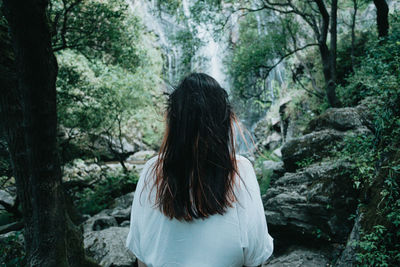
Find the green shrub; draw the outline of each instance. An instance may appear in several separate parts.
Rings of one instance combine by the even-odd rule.
[[[20,239],[22,235],[22,231],[17,231],[15,232],[9,233],[7,237],[2,237],[0,240],[0,266],[9,267],[17,267],[26,265],[25,260],[25,251],[22,243]]]
[[[400,260],[400,130],[400,36],[400,14],[394,14],[391,18],[391,34],[386,38],[373,42],[367,48],[367,55],[362,59],[359,67],[355,69],[353,74],[347,78],[345,87],[338,87],[338,94],[342,102],[348,105],[356,105],[362,100],[368,97],[370,101],[368,107],[373,118],[373,136],[371,137],[361,135],[348,137],[345,141],[345,148],[337,154],[341,157],[354,161],[357,171],[353,177],[354,185],[362,191],[364,197],[361,201],[359,206],[364,215],[361,234],[357,256],[357,265],[362,266],[400,266]]]
[[[113,200],[118,197],[133,191],[135,187],[138,180],[138,175],[133,172],[129,172],[125,173],[121,171],[122,172],[108,172],[102,180],[95,184],[93,188],[85,188],[83,191],[75,193],[75,203],[79,211],[84,214],[94,215],[104,209],[109,208],[113,204]]]

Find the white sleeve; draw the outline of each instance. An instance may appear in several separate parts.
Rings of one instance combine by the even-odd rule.
[[[130,218],[130,227],[128,235],[126,241],[126,246],[137,258],[142,259],[142,258],[140,250],[140,239],[137,214],[138,214],[140,193],[141,193],[142,188],[143,181],[142,176],[140,176],[136,189],[132,203]]]
[[[272,255],[273,249],[273,238],[269,235],[263,206],[260,193],[260,190],[252,164],[246,159],[241,159],[239,168],[240,168],[239,172],[246,186],[240,186],[238,212],[241,229],[241,235],[245,266],[257,266],[262,264]]]
[[[140,175],[134,195],[133,199],[132,204],[130,219],[130,227],[125,246],[132,251],[135,256],[143,262],[142,254],[140,248],[140,227],[141,223],[139,214],[141,214],[140,209],[143,209],[143,196],[141,198],[142,192],[146,199],[148,192],[144,192],[147,190],[143,190],[146,178],[151,170],[152,165],[155,161],[156,157],[155,157],[147,161]]]

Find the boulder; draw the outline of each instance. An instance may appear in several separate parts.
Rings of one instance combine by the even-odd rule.
[[[269,135],[267,136],[266,140],[262,142],[262,146],[267,149],[272,150],[273,150],[280,146],[281,144],[282,139],[280,134],[274,131]]]
[[[280,158],[282,157],[281,148],[283,147],[280,147],[276,149],[271,153],[274,155]]]
[[[266,160],[265,162],[264,160],[262,164],[263,170],[269,170],[273,171],[278,170],[283,171],[283,162],[279,161]]]
[[[262,265],[264,267],[298,267],[302,266],[307,267],[314,267],[329,266],[330,260],[323,254],[319,250],[315,250],[303,248],[296,248],[289,251],[279,256],[272,258]]]
[[[310,133],[293,139],[284,144],[281,150],[284,166],[286,170],[292,172],[301,167],[303,161],[316,162],[326,157],[333,156],[335,151],[340,151],[343,146],[343,138],[353,135],[370,135],[372,132],[366,127],[362,126],[353,130],[343,132],[331,129],[327,129]]]
[[[131,207],[126,207],[128,208],[120,209],[122,208],[114,209],[113,211],[110,215],[115,218],[118,224],[121,224],[123,221],[130,220],[130,217]]]
[[[11,194],[4,190],[0,190],[0,207],[2,206],[1,203],[2,202],[11,206],[13,206],[15,201],[15,196],[14,198]]]
[[[121,226],[124,221],[130,221],[130,215],[132,202],[133,200],[134,192],[132,192],[115,199],[112,208],[103,210],[97,214],[91,217],[87,218],[83,225],[84,232],[99,231],[111,227],[120,225]]]
[[[90,218],[83,223],[83,226],[84,232],[99,231],[106,229],[113,226],[118,226],[118,223],[116,219],[112,216],[108,215],[109,211],[110,210],[104,210]]]
[[[357,245],[360,240],[361,222],[363,215],[362,213],[359,213],[355,220],[354,225],[347,241],[346,246],[337,262],[335,266],[338,267],[355,266],[356,264],[356,254],[358,249],[358,245]]]
[[[350,177],[354,170],[353,165],[348,162],[342,161],[333,161],[314,164],[302,170],[295,173],[287,173],[276,180],[272,180],[269,188],[263,198],[266,217],[269,225],[273,229],[279,229],[275,234],[272,230],[272,235],[278,236],[283,233],[295,233],[302,238],[306,238],[313,239],[317,238],[340,242],[345,242],[347,236],[350,232],[352,225],[348,218],[355,211],[357,202],[357,195]]]
[[[109,227],[111,228],[104,229],[100,231],[92,231],[84,233],[84,244],[85,250],[87,255],[91,257],[99,264],[104,267],[129,267],[134,265],[136,258],[125,246],[126,239],[129,232],[129,227]]]
[[[283,163],[282,161],[278,161],[266,160],[267,161],[263,161],[262,165],[261,174],[264,178],[264,176],[268,176],[270,180],[276,179],[278,177],[282,176],[284,173]]]
[[[300,137],[292,139],[284,144],[281,150],[282,155],[282,159],[284,163],[285,169],[288,171],[295,171],[299,167],[297,162],[307,159],[318,160],[330,154],[332,150],[331,146],[340,141],[344,138],[344,134],[338,131],[329,129],[310,133]]]
[[[129,193],[119,197],[114,200],[114,203],[113,207],[122,209],[126,208],[131,207],[134,195],[134,192],[131,192]]]
[[[364,123],[364,119],[360,114],[359,109],[350,107],[344,108],[331,108],[325,111],[324,113],[310,121],[306,128],[305,133],[310,133],[314,131],[319,131],[325,129],[334,129],[340,131],[345,131],[363,127]]]

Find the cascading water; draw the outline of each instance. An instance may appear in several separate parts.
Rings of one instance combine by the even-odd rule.
[[[135,13],[140,15],[145,26],[158,37],[158,46],[162,49],[164,56],[164,79],[170,84],[175,84],[187,70],[182,70],[182,60],[184,52],[181,47],[172,41],[176,33],[182,29],[189,29],[192,36],[202,41],[202,45],[196,49],[189,66],[190,71],[203,72],[208,74],[215,78],[229,93],[230,89],[229,83],[230,79],[225,71],[226,67],[223,64],[223,58],[230,52],[228,46],[229,42],[236,42],[240,38],[238,30],[238,20],[240,16],[236,14],[232,14],[231,19],[232,26],[229,32],[224,32],[217,41],[213,38],[214,25],[209,22],[196,23],[191,10],[195,0],[182,0],[181,10],[177,10],[177,14],[183,15],[185,19],[179,19],[174,15],[169,14],[159,9],[157,0],[131,0],[130,5]],[[265,115],[265,114],[258,114],[250,119],[240,122],[245,139],[244,141],[236,126],[237,146],[238,152],[242,154],[251,154],[254,149],[252,133],[257,121]],[[264,86],[272,99],[276,98],[274,90],[274,86],[280,86],[284,81],[284,65],[280,64],[270,72],[265,82]],[[262,14],[256,13],[258,35],[268,34],[268,31],[261,21],[266,21]]]

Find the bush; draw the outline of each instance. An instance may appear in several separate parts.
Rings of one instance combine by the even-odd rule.
[[[25,257],[25,252],[23,244],[21,241],[22,235],[22,231],[10,232],[7,236],[5,236],[0,238],[0,266],[10,267],[19,266],[26,266]]]
[[[129,172],[125,173],[121,171],[121,172],[107,172],[104,178],[94,185],[94,188],[86,188],[80,192],[76,192],[74,197],[75,199],[75,204],[80,212],[84,214],[94,215],[102,210],[110,207],[113,203],[114,199],[118,197],[133,191],[136,187],[136,184],[138,180],[138,175],[133,172]]]
[[[386,38],[371,43],[367,50],[367,54],[361,61],[360,67],[356,68],[353,74],[346,79],[347,85],[338,88],[338,94],[343,103],[354,106],[367,97],[372,100],[368,106],[374,121],[374,134],[372,138],[360,136],[351,137],[347,139],[346,146],[340,154],[341,157],[352,159],[358,171],[354,178],[354,186],[363,191],[365,197],[361,201],[359,206],[364,215],[362,222],[362,229],[357,256],[357,265],[362,266],[400,266],[400,154],[399,150],[400,144],[400,78],[399,73],[400,65],[400,14],[394,14],[391,18],[391,34]]]

